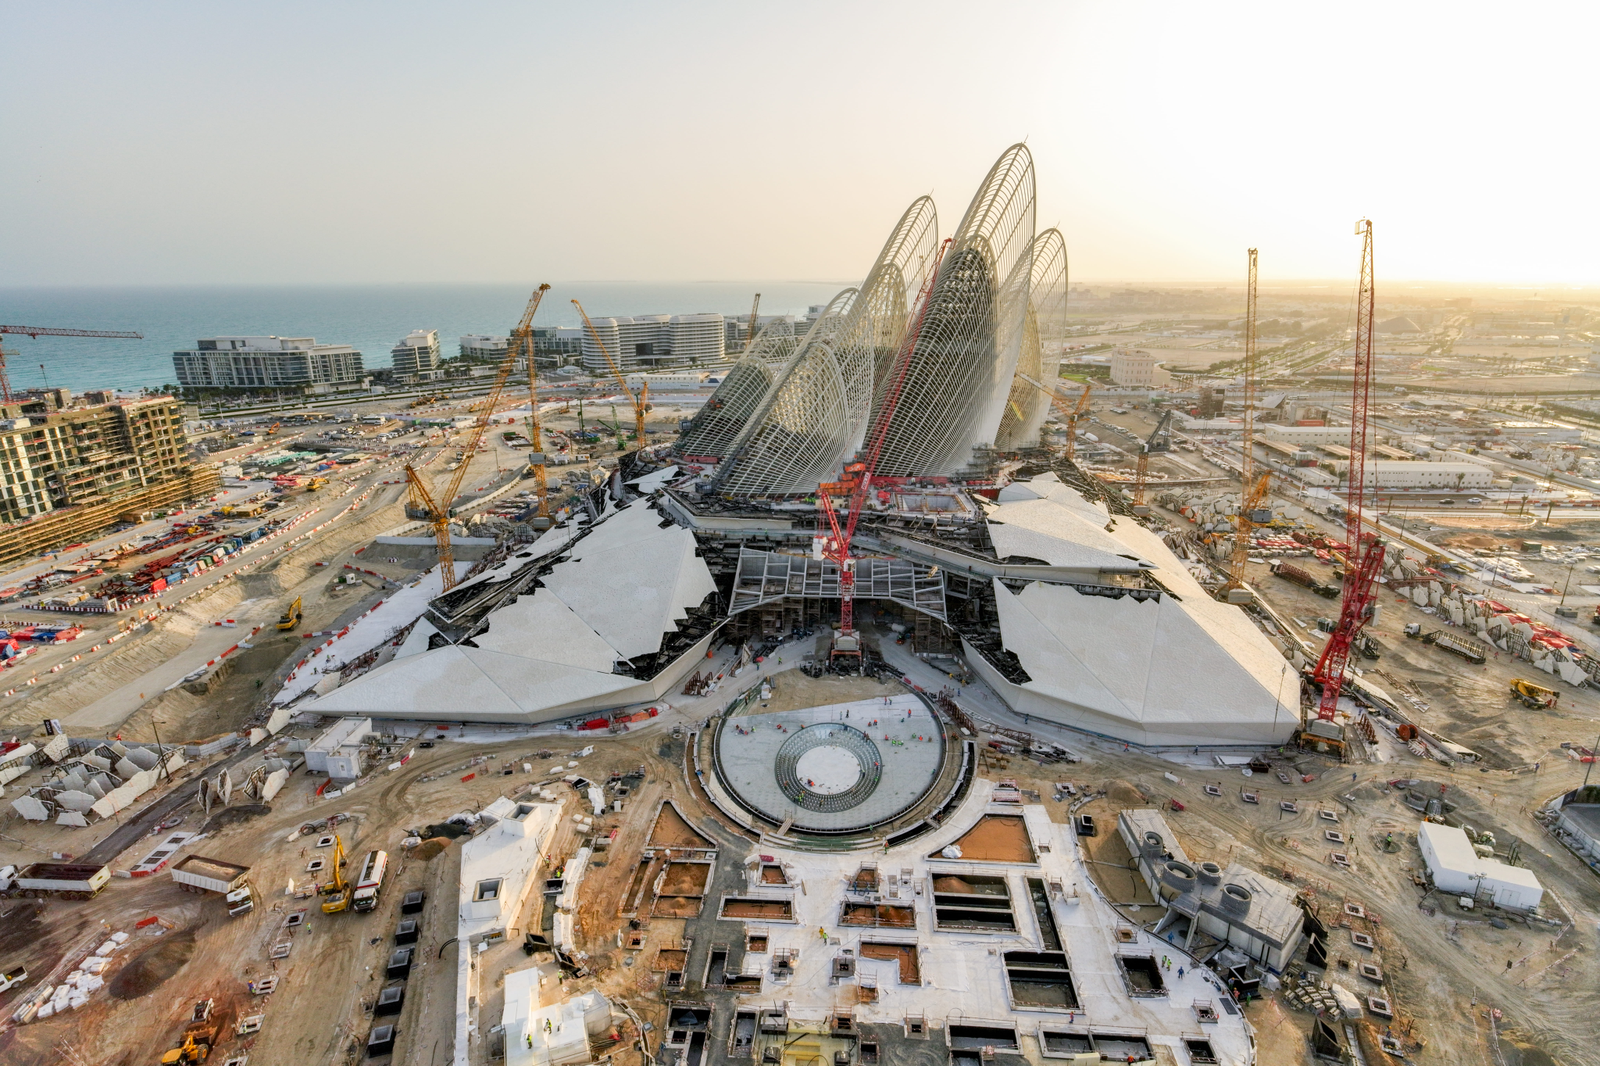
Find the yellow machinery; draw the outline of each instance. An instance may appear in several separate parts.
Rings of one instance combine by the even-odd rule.
[[[1228,580],[1223,589],[1224,596],[1229,602],[1246,603],[1250,600],[1249,592],[1244,591],[1244,570],[1252,532],[1256,527],[1268,523],[1257,519],[1265,518],[1270,522],[1270,508],[1265,516],[1260,514],[1268,500],[1268,492],[1271,477],[1270,473],[1263,473],[1253,486],[1241,498],[1237,514]]]
[[[1149,455],[1155,452],[1165,452],[1170,450],[1170,438],[1162,436],[1173,414],[1170,409],[1165,412],[1150,436],[1141,448],[1138,456],[1132,498],[1135,515],[1148,514],[1145,502]]]
[[[761,293],[756,293],[753,301],[748,323],[745,353],[749,353],[757,334],[759,304],[761,297]]]
[[[457,583],[450,531],[451,507],[492,418],[523,342],[529,338],[532,318],[548,285],[543,284],[534,292],[518,329],[522,339],[509,344],[488,395],[468,436],[459,462],[442,498],[437,501],[410,463],[405,467],[408,492],[408,513],[427,515],[435,535],[444,591],[449,592]],[[534,371],[531,344],[528,348],[530,385],[530,399],[532,399]],[[540,497],[544,500],[544,484],[540,478]],[[536,440],[533,446],[538,450],[542,445]]]
[[[211,1049],[207,1044],[195,1042],[194,1033],[185,1034],[184,1042],[178,1047],[164,1053],[160,1061],[165,1066],[177,1066],[181,1064],[199,1063],[207,1060]]]
[[[531,297],[521,320],[512,335],[508,352],[521,352],[525,357],[528,375],[530,456],[528,461],[534,472],[538,502],[538,513],[533,523],[534,528],[541,530],[548,529],[553,523],[549,512],[546,460],[538,402],[537,378],[531,322],[543,295],[549,288],[549,284],[542,284]]]
[[[572,302],[577,308],[597,346],[601,351],[622,390],[633,406],[635,415],[637,447],[642,450],[646,444],[645,414],[650,408],[648,401],[648,383],[646,382],[637,397],[628,386],[624,376],[579,302],[575,298]]]
[[[345,856],[341,838],[334,833],[333,858],[333,880],[323,886],[321,891],[324,898],[322,905],[323,912],[329,914],[343,912],[349,907],[353,893],[353,885],[344,878],[343,871]]]
[[[1520,678],[1513,678],[1510,683],[1510,693],[1530,709],[1546,709],[1554,707],[1559,699],[1559,692]]]
[[[1086,383],[1074,408],[1069,412],[1065,409],[1065,405],[1052,396],[1058,410],[1066,416],[1066,436],[1064,448],[1064,457],[1069,461],[1074,460],[1078,423],[1087,410],[1092,386]]]
[[[302,599],[298,595],[280,617],[277,623],[277,629],[281,631],[291,631],[297,628],[302,620]]]
[[[308,483],[307,487],[307,491],[315,491],[320,489],[326,485],[329,479],[326,477],[312,477]]]

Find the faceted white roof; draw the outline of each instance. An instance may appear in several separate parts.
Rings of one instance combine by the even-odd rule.
[[[472,643],[418,651],[409,639],[404,654],[316,700],[305,708],[318,713],[457,718],[469,707],[473,718],[533,720],[656,698],[639,679],[612,672],[615,662],[658,651],[666,635],[716,588],[705,562],[696,556],[693,533],[666,520],[641,500],[604,517],[543,580],[545,585],[490,614],[487,628]]]

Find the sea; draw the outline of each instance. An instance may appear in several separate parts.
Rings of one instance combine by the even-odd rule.
[[[0,324],[140,332],[142,340],[1,336],[12,388],[65,387],[72,390],[157,388],[175,382],[172,352],[194,348],[197,339],[218,336],[311,336],[320,342],[349,344],[361,351],[366,370],[389,368],[391,348],[412,329],[438,329],[442,355],[455,356],[462,334],[507,334],[519,320],[534,286],[506,284],[0,288]],[[755,293],[761,292],[760,314],[804,314],[812,305],[824,304],[851,282],[705,282],[687,283],[604,282],[552,283],[535,318],[535,325],[578,326],[582,321],[570,300],[578,299],[591,317],[715,312],[745,318]]]

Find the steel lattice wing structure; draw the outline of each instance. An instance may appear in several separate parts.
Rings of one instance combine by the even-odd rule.
[[[1010,147],[993,166],[966,211],[939,271],[888,427],[877,473],[892,476],[952,474],[969,466],[974,446],[994,443],[1026,333],[1028,287],[1033,263],[1029,250],[1035,234],[1034,175],[1031,156],[1024,144]],[[883,381],[875,398],[875,415],[879,414],[887,381]]]
[[[822,480],[829,480],[862,444],[877,382],[897,351],[907,326],[914,294],[920,290],[934,261],[937,244],[937,215],[931,199],[924,197],[914,202],[900,218],[861,289],[846,289],[833,298],[779,372],[726,454],[714,482],[720,490],[734,495],[749,496],[813,492]],[[712,398],[722,396],[726,382]]]
[[[696,414],[677,446],[677,453],[685,460],[716,463],[727,457],[754,415],[761,407],[781,369],[788,363],[798,344],[794,322],[780,317],[764,327],[745,353],[727,374],[720,386]]]
[[[968,208],[939,267],[886,434],[877,472],[887,476],[946,475],[973,467],[975,449],[1016,450],[1037,443],[1059,364],[1066,303],[1067,255],[1058,230],[1037,233],[1033,160],[1024,144],[1006,149],[987,175]],[[834,481],[880,418],[893,368],[920,293],[937,258],[939,239],[935,204],[925,196],[914,202],[898,221],[862,286],[840,292],[798,340],[764,331],[692,422],[675,449],[681,461],[716,468],[710,486],[715,492],[744,497],[813,493],[821,482]]]

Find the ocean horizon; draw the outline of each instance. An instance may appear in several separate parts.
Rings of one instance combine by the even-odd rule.
[[[414,328],[438,329],[442,355],[456,356],[459,336],[474,333],[505,334],[517,324],[535,285],[491,284],[393,284],[385,285],[304,285],[0,287],[0,323],[24,326],[141,332],[143,340],[3,336],[9,378],[15,390],[55,385],[79,392],[96,388],[132,390],[175,382],[172,352],[192,348],[199,338],[218,336],[312,336],[320,342],[351,344],[361,351],[366,371],[389,368],[391,347]],[[592,317],[655,314],[719,313],[744,318],[756,291],[762,293],[761,314],[804,314],[809,306],[825,303],[853,282],[800,282],[552,282],[535,319],[537,325],[578,326],[582,322],[569,300],[579,299]]]

